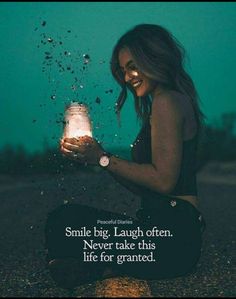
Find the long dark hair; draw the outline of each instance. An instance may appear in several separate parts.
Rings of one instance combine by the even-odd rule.
[[[121,49],[127,47],[132,55],[138,69],[151,79],[155,80],[161,86],[165,89],[178,91],[188,96],[191,100],[195,113],[196,118],[199,126],[201,125],[204,116],[199,106],[197,93],[193,81],[184,69],[183,63],[184,65],[185,52],[183,47],[171,33],[164,28],[158,25],[146,24],[141,24],[136,26],[123,35],[118,41],[113,50],[111,61],[111,71],[113,76],[120,85],[122,89],[120,94],[116,103],[116,111],[119,119],[121,109],[127,97],[127,86],[119,65],[119,53]],[[145,122],[150,113],[151,103],[149,96],[137,97],[133,90],[130,89],[134,96],[135,102],[135,108],[138,118]]]

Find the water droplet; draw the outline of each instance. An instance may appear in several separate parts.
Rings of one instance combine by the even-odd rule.
[[[130,147],[133,147],[133,144],[130,144]]]
[[[82,85],[80,85],[81,90],[83,88],[85,87]]]
[[[66,204],[70,201],[67,200],[62,201],[65,203],[63,204]]]
[[[56,98],[56,95],[52,95],[50,98],[53,100],[57,99]]]
[[[51,42],[49,43],[53,42],[53,39],[49,37],[47,40],[49,41],[47,42]]]
[[[40,195],[43,195],[44,193],[44,191],[42,191],[41,190]]]

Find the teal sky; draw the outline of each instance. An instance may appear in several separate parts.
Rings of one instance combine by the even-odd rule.
[[[50,145],[55,145],[62,134],[61,114],[64,110],[65,103],[74,100],[85,101],[89,106],[94,128],[94,136],[103,141],[106,149],[112,146],[129,146],[135,138],[139,128],[133,106],[133,100],[130,95],[122,111],[121,128],[118,127],[113,108],[119,91],[118,87],[109,70],[109,63],[113,47],[120,36],[132,27],[141,23],[159,24],[170,30],[173,34],[184,46],[188,55],[186,68],[192,77],[198,90],[202,103],[202,109],[208,118],[208,122],[214,122],[223,113],[236,111],[235,101],[236,97],[235,82],[236,58],[236,3],[210,2],[188,2],[107,2],[90,3],[82,2],[64,2],[8,3],[0,2],[1,63],[0,94],[0,130],[1,134],[0,147],[6,144],[18,145],[22,144],[30,151],[41,150],[46,139]],[[84,71],[79,71],[83,65],[83,54],[88,54],[90,59]],[[45,52],[49,52],[53,62],[51,66],[43,65],[46,56]],[[62,73],[55,60],[61,60],[61,64],[66,68]],[[95,101],[98,96],[101,100],[100,104]],[[48,42],[48,38],[53,39],[53,43]],[[55,95],[55,99],[51,99],[51,95]]]

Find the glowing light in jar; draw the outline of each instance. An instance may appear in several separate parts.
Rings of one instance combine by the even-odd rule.
[[[67,108],[65,112],[65,117],[63,138],[74,138],[84,136],[86,135],[92,137],[92,127],[90,119],[88,113],[88,109],[86,105],[77,103],[71,103]]]

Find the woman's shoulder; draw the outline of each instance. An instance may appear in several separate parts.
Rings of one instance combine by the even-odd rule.
[[[183,130],[184,140],[191,139],[196,133],[198,127],[194,110],[190,97],[179,92],[174,90],[168,90],[155,95],[154,94],[152,106],[152,111],[156,116],[157,114],[156,110],[160,112],[159,113],[165,114],[165,117],[176,117],[184,123]]]
[[[185,96],[180,93],[173,90],[163,90],[161,91],[156,91],[153,93],[152,104],[152,113],[158,111],[160,112],[158,113],[167,113],[171,111],[180,115],[180,116],[184,116],[181,102],[184,100],[180,100]]]
[[[178,114],[178,112],[184,117],[194,114],[193,105],[192,107],[192,102],[189,96],[175,90],[164,90],[162,91],[155,91],[153,95],[152,107],[152,111],[154,108],[154,110],[158,108],[161,109],[162,106],[167,108],[168,109],[172,109],[176,111]]]
[[[177,99],[178,103],[180,101],[189,101],[190,97],[178,91],[174,90],[155,90],[153,94],[153,102],[158,101],[172,101],[176,102]]]

